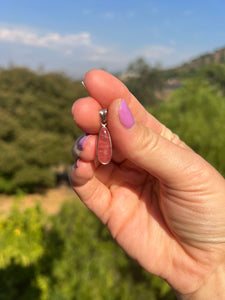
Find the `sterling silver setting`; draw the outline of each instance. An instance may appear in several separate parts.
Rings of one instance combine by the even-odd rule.
[[[98,135],[97,146],[96,152],[98,161],[102,164],[105,165],[109,164],[111,160],[112,156],[112,146],[111,137],[109,131],[107,127],[107,113],[108,113],[107,109],[103,109],[99,111],[101,128]]]

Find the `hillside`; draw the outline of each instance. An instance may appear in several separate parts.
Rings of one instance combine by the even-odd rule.
[[[165,71],[167,75],[171,74],[172,75],[178,76],[178,75],[186,77],[189,75],[192,75],[201,69],[210,65],[215,64],[225,64],[225,47],[218,49],[211,53],[206,53],[202,55],[192,59],[192,60],[185,63],[175,68],[172,68]]]
[[[73,162],[71,148],[74,141],[81,132],[75,126],[71,113],[71,107],[75,99],[88,95],[80,82],[76,82],[62,74],[57,73],[37,74],[25,68],[10,68],[8,69],[0,69],[0,161],[0,193],[14,193],[20,190],[27,192],[33,192],[53,187],[62,179],[66,179],[68,170]],[[203,66],[210,61],[207,55],[194,59],[190,63],[173,70],[162,71],[149,66],[141,59],[133,64],[133,68],[138,77],[134,77],[125,82],[129,89],[143,105],[150,107],[157,106],[162,99],[166,99],[174,90],[181,87],[181,79],[189,77],[198,77],[219,88],[219,93],[225,94],[225,66],[222,62],[225,48],[212,53],[210,59],[221,63],[210,65],[200,70],[200,61]],[[192,71],[195,66],[196,72]]]
[[[74,141],[79,134],[79,130],[75,126],[71,113],[71,107],[74,100],[87,94],[80,82],[74,82],[62,74],[53,73],[45,74],[36,74],[25,68],[13,68],[0,71],[0,154],[0,192],[15,192],[19,189],[27,191],[34,191],[35,187],[43,188],[55,186],[56,180],[60,179],[67,171],[68,166],[73,162],[71,152],[71,148]]]

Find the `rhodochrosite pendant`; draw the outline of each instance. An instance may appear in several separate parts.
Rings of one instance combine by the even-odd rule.
[[[112,144],[110,134],[108,128],[106,127],[107,125],[107,109],[103,109],[105,110],[100,110],[99,112],[101,119],[101,128],[98,135],[97,146],[97,158],[100,163],[104,165],[106,165],[110,163],[112,156]]]

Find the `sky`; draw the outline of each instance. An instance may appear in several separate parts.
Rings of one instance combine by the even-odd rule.
[[[26,66],[34,70],[55,71],[62,71],[73,77],[82,78],[85,72],[93,68],[103,68],[111,72],[124,72],[128,65],[139,57],[143,57],[147,63],[154,65],[160,63],[163,68],[167,68],[177,66],[199,55],[214,51],[225,46],[225,0],[151,0],[147,1],[141,0],[104,0],[85,0],[81,1],[63,0],[0,0],[0,67],[7,67],[12,65],[19,66]]]

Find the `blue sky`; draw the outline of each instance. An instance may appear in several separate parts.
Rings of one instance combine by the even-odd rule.
[[[35,0],[0,0],[0,66],[6,66],[10,63],[17,65],[24,65],[37,70],[41,65],[47,71],[55,70],[64,71],[73,76],[80,77],[90,68],[103,67],[112,72],[125,70],[128,64],[140,56],[145,58],[147,62],[154,64],[159,62],[164,67],[169,67],[177,65],[203,53],[209,52],[225,46],[225,0],[191,0],[187,1],[183,0],[152,0],[148,1],[140,0],[121,1],[95,0],[76,1],[68,0]]]

